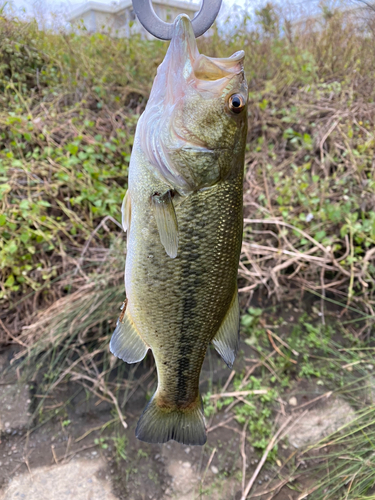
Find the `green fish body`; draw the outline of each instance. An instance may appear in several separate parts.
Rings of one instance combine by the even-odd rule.
[[[136,429],[136,436],[142,441],[163,443],[171,439],[190,445],[206,443],[206,433],[199,388],[199,376],[208,345],[212,342],[229,367],[233,364],[238,346],[239,312],[237,289],[237,273],[242,237],[242,201],[244,157],[247,128],[247,88],[243,70],[243,51],[227,59],[211,59],[199,54],[189,18],[183,15],[176,20],[174,36],[165,59],[160,67],[145,111],[138,123],[129,171],[129,187],[123,203],[123,224],[128,233],[125,278],[127,301],[126,311],[121,316],[111,341],[111,352],[128,363],[141,361],[150,347],[155,359],[158,376],[157,391],[143,413]]]

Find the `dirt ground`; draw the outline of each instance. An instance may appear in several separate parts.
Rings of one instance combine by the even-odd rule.
[[[126,429],[119,423],[111,424],[115,416],[112,405],[94,396],[77,383],[61,383],[44,401],[43,413],[38,412],[39,400],[36,381],[22,382],[17,380],[17,370],[4,372],[16,352],[13,348],[0,353],[0,396],[2,400],[0,411],[0,500],[39,499],[111,500],[115,499],[128,500],[164,499],[193,500],[202,498],[210,500],[239,500],[241,496],[241,483],[244,451],[246,456],[246,484],[257,468],[261,455],[246,441],[242,448],[242,428],[229,412],[220,411],[207,421],[208,441],[204,447],[188,447],[172,442],[162,445],[142,443],[135,438],[134,432],[137,421],[146,403],[144,389],[137,390],[125,410]],[[331,432],[350,418],[353,411],[347,403],[337,399],[323,398],[306,412],[294,410],[322,394],[322,387],[302,382],[284,395],[284,409],[278,417],[279,427],[292,411],[296,422],[290,431],[288,445],[283,445],[279,456],[285,459],[302,446]],[[283,482],[277,474],[277,466],[266,463],[257,478],[249,498],[284,500],[297,500],[303,488],[309,485],[308,481],[294,490],[293,480],[280,489]],[[210,378],[216,384],[224,384],[230,372],[212,349],[206,358],[201,377],[202,391],[206,390]],[[140,378],[149,368],[145,362],[136,373]],[[244,358],[249,347],[243,343]],[[55,412],[61,407],[65,408],[64,414]]]

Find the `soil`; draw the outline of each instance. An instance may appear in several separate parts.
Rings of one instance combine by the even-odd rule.
[[[208,435],[208,443],[203,447],[189,447],[173,442],[162,445],[139,442],[134,435],[135,426],[146,402],[144,393],[140,390],[132,397],[131,404],[125,411],[128,428],[124,429],[121,425],[111,427],[111,432],[99,432],[103,425],[114,419],[112,406],[87,392],[77,383],[61,383],[52,395],[47,396],[41,423],[35,412],[39,402],[35,396],[35,382],[27,384],[14,381],[15,374],[10,373],[2,377],[3,384],[0,388],[7,401],[0,411],[0,422],[5,421],[0,440],[0,484],[3,492],[7,491],[1,499],[9,500],[15,480],[19,490],[28,489],[27,499],[32,498],[26,482],[21,482],[19,478],[39,470],[45,470],[51,481],[50,469],[62,467],[64,476],[68,473],[64,468],[67,464],[76,463],[78,468],[80,463],[100,459],[103,466],[98,468],[97,474],[106,477],[116,498],[130,500],[176,498],[183,500],[194,499],[203,487],[205,498],[220,498],[225,490],[225,498],[235,498],[240,488],[236,474],[241,469],[240,440],[241,427],[233,420],[225,426],[220,425],[228,419],[228,414],[220,413],[208,422],[212,430]],[[203,390],[207,389],[208,379],[214,378],[213,383],[224,383],[230,373],[218,356],[212,351],[205,361],[201,377]],[[248,445],[246,451],[250,463],[249,474],[254,470],[260,456]],[[122,458],[117,455],[114,439],[123,438]],[[7,351],[0,356],[3,367],[7,365],[14,353]],[[53,412],[67,402],[64,417],[55,417]],[[216,451],[210,461],[211,453],[216,447]],[[31,413],[35,417],[30,423]],[[144,373],[139,370],[138,377]],[[14,398],[16,392],[20,397]]]
[[[134,432],[137,421],[146,403],[144,390],[136,391],[125,411],[127,430],[120,424],[111,424],[103,431],[103,426],[114,419],[113,407],[74,382],[61,383],[44,401],[44,412],[39,414],[36,382],[18,382],[16,370],[0,374],[0,396],[6,394],[6,403],[0,406],[0,421],[3,427],[0,436],[0,500],[40,499],[109,500],[117,499],[126,500],[166,499],[191,500],[202,498],[209,500],[239,500],[241,496],[242,457],[241,452],[242,427],[224,411],[217,412],[213,418],[208,420],[208,441],[204,447],[190,447],[171,442],[163,445],[142,443],[135,438]],[[281,458],[290,456],[298,445],[316,437],[320,411],[324,413],[324,399],[297,424],[290,436],[289,445],[281,449]],[[210,382],[223,385],[230,373],[214,350],[209,350],[203,368],[201,378],[202,391],[206,391]],[[280,481],[276,474],[277,468],[267,463],[263,466],[252,491],[252,497],[264,500],[270,497],[269,493],[261,495],[262,491],[271,491]],[[296,404],[300,405],[322,393],[322,388],[303,382],[286,395],[286,414],[293,412]],[[291,482],[278,492],[273,489],[273,500],[296,500],[304,486],[300,482],[298,493]],[[246,441],[245,450],[247,459],[246,482],[250,479],[261,457]],[[7,367],[15,352],[13,348],[0,354],[0,369]],[[235,363],[240,371],[245,358],[250,356],[249,346],[242,344],[243,356]],[[335,409],[342,405],[341,401],[335,400],[329,403],[331,419],[335,418]],[[139,377],[150,368],[144,364],[137,372]],[[64,406],[65,412],[56,416],[56,410]],[[336,425],[332,422],[326,429],[332,430]],[[318,436],[325,434],[322,425]]]

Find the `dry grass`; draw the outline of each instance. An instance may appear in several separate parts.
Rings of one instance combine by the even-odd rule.
[[[136,123],[146,104],[156,68],[167,48],[162,42],[116,40],[103,35],[72,35],[40,32],[35,25],[0,19],[0,177],[0,255],[1,261],[0,308],[0,347],[17,343],[20,349],[13,361],[41,383],[38,389],[43,398],[65,380],[77,381],[98,398],[112,403],[116,412],[116,419],[126,428],[125,404],[141,386],[147,394],[153,385],[154,364],[147,358],[148,367],[141,377],[134,377],[137,366],[129,369],[110,354],[108,345],[124,296],[123,277],[126,237],[119,226],[121,201],[127,185],[127,171]],[[305,291],[319,294],[322,329],[318,335],[301,329],[299,337],[315,336],[315,348],[323,339],[327,300],[338,302],[361,327],[350,330],[356,342],[372,334],[374,321],[375,233],[375,49],[372,18],[359,19],[358,12],[344,15],[340,11],[294,26],[274,7],[268,6],[251,30],[240,26],[230,41],[215,31],[211,39],[200,40],[202,52],[220,58],[244,46],[249,87],[249,132],[246,156],[244,192],[244,237],[239,272],[239,287],[243,304],[249,305],[255,291],[275,301],[301,297]],[[254,347],[257,357],[245,370],[240,382],[234,370],[220,393],[208,395],[206,406],[227,405],[221,423],[209,426],[209,432],[241,416],[241,405],[252,411],[271,392],[270,406],[281,378],[301,375],[305,345],[299,353],[275,325],[271,330],[258,316],[250,318],[252,335],[261,342]],[[359,430],[346,430],[353,454],[343,469],[334,469],[333,492],[344,488],[341,477],[351,466],[348,487],[360,495],[369,485],[365,469],[373,462],[369,447],[363,454],[357,446]],[[336,351],[329,354],[338,374],[352,368],[365,371],[360,358]],[[263,448],[265,460],[281,436],[275,424],[266,422],[273,430]],[[243,420],[242,444],[243,472],[246,468],[246,445],[251,413]],[[291,479],[300,474],[299,470],[266,489],[271,498]],[[243,474],[242,493],[252,488],[256,474],[250,479]],[[255,373],[267,381],[266,388],[253,387]],[[332,452],[333,462],[338,459],[337,449],[323,441]],[[319,371],[317,357],[311,370]],[[355,385],[358,406],[361,393]],[[359,425],[368,414],[359,414]],[[213,449],[207,468],[216,453]],[[318,485],[322,492],[327,484]]]
[[[165,43],[138,40],[117,40],[101,35],[67,36],[38,31],[36,25],[3,20],[1,24],[3,52],[2,84],[4,89],[0,109],[4,180],[1,203],[5,220],[1,220],[2,296],[2,343],[18,341],[31,347],[46,331],[52,343],[57,342],[57,331],[64,331],[64,338],[78,328],[81,339],[103,319],[108,322],[117,318],[111,296],[122,302],[122,276],[125,241],[117,227],[120,203],[126,187],[127,169],[136,121],[145,104],[156,68],[165,50]],[[370,24],[358,22],[358,15],[335,12],[300,25],[291,25],[272,5],[258,15],[257,25],[250,31],[240,26],[230,42],[215,32],[211,38],[200,41],[202,52],[221,57],[243,46],[247,54],[246,66],[250,89],[249,130],[244,196],[245,212],[244,241],[240,265],[240,292],[250,300],[253,291],[263,289],[278,299],[308,290],[338,298],[358,305],[370,316],[374,315],[375,212],[373,204],[375,189],[374,136],[375,124],[374,45]],[[59,321],[59,329],[54,326],[57,312],[67,313],[68,320]]]

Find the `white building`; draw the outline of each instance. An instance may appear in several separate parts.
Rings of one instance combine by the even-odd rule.
[[[75,9],[71,14],[68,19],[74,27],[84,28],[89,32],[97,32],[108,33],[120,37],[128,37],[136,33],[141,33],[144,37],[153,38],[142,26],[139,22],[134,13],[131,0],[123,0],[116,4],[110,5],[94,1],[89,1]],[[176,18],[178,14],[185,13],[192,19],[201,6],[195,3],[175,0],[153,0],[153,7],[157,15],[164,21],[171,22]]]

